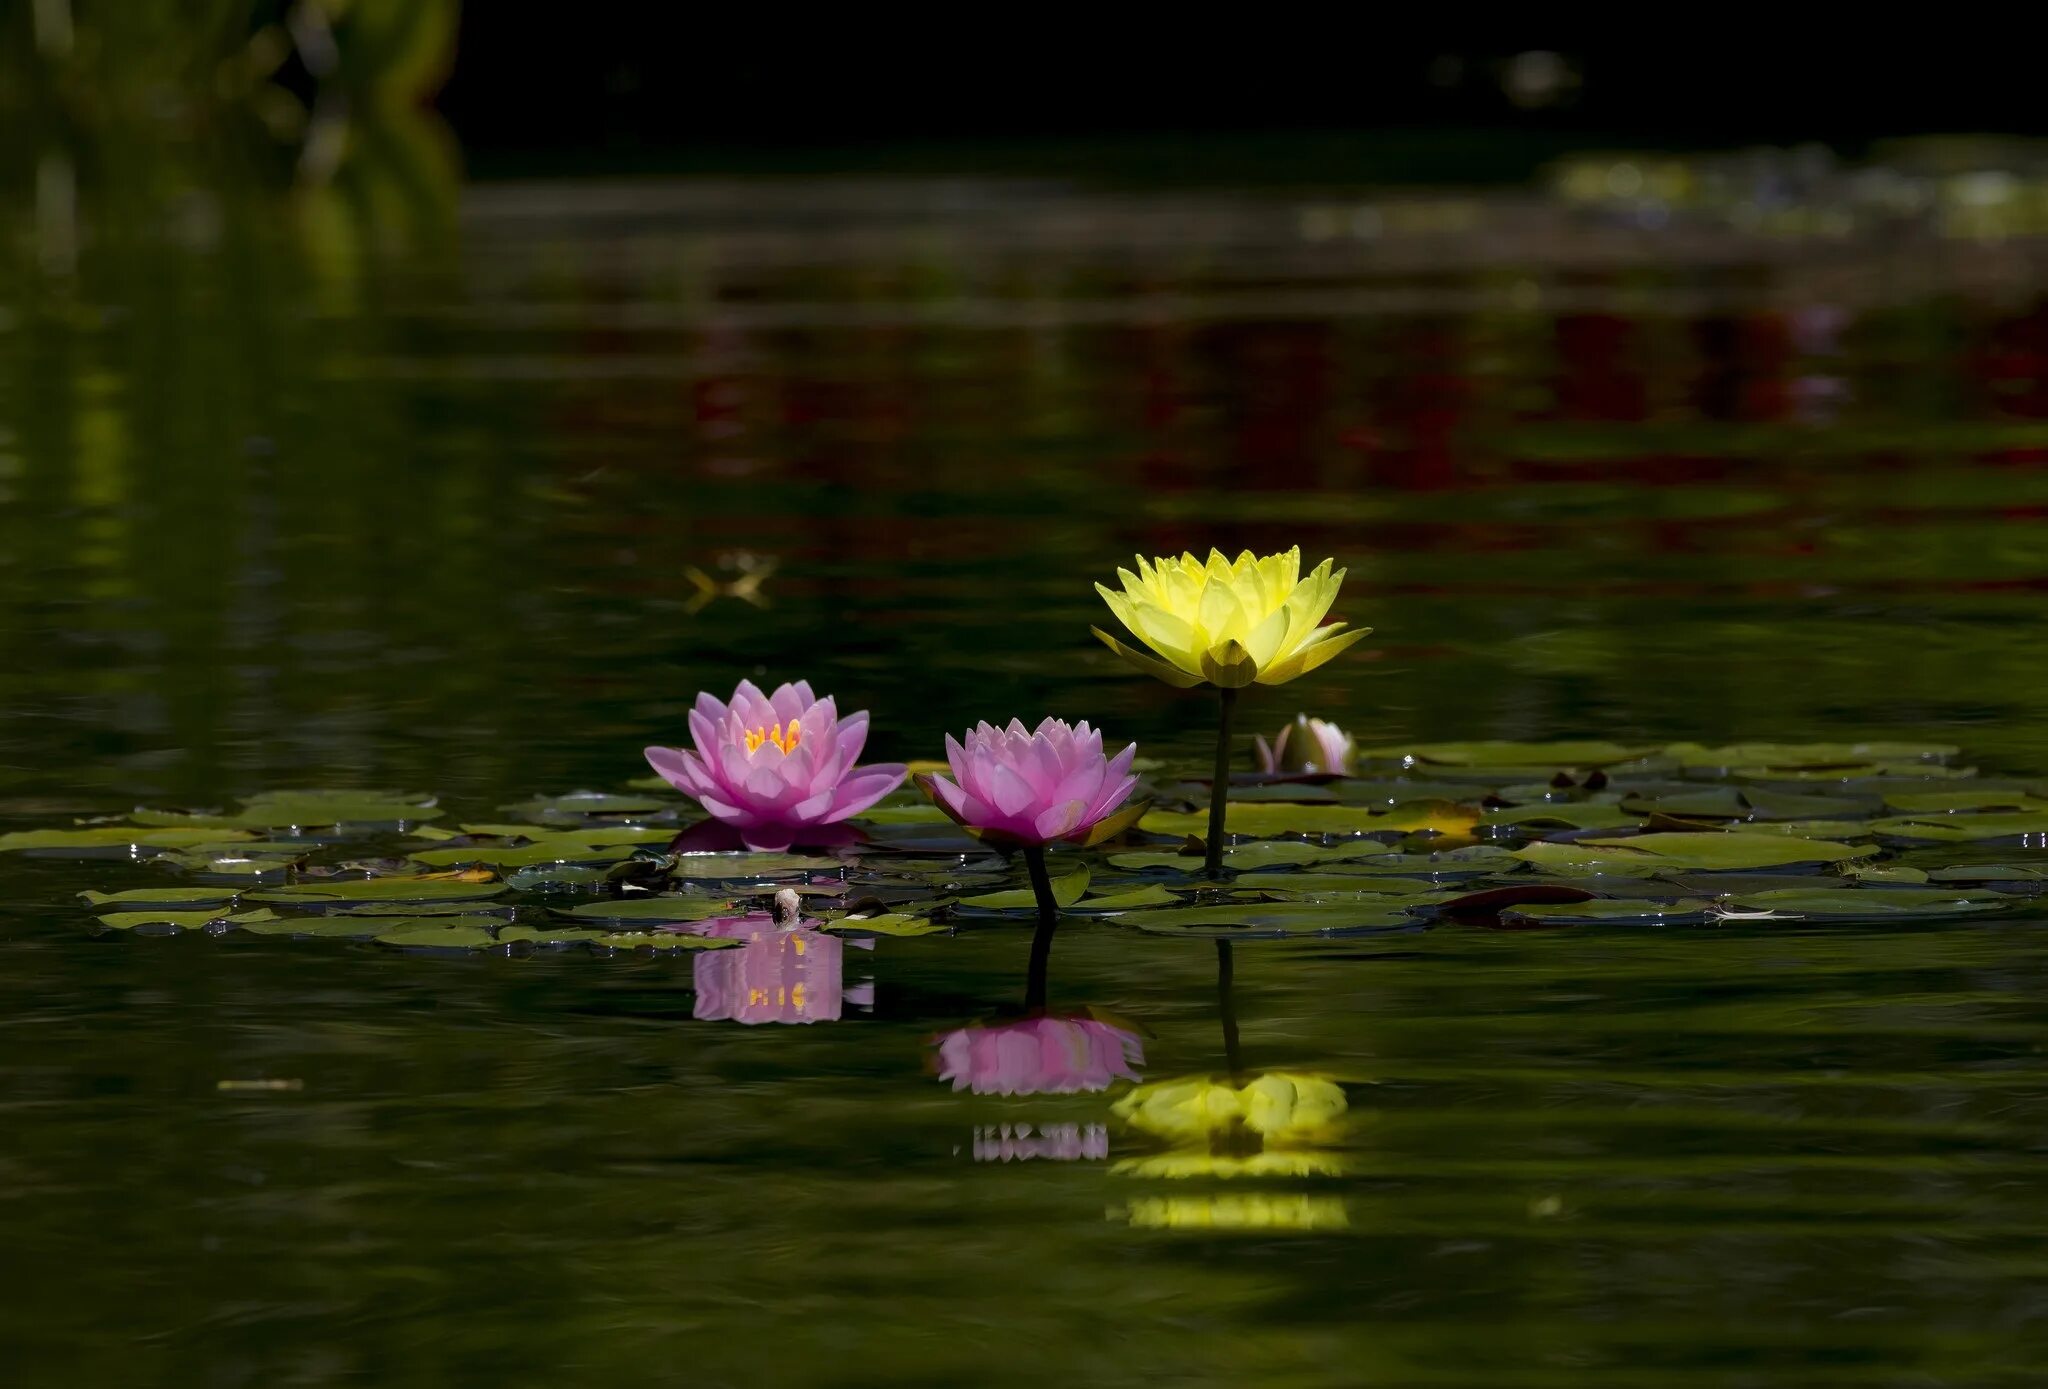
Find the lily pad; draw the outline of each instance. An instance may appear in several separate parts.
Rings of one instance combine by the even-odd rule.
[[[1225,827],[1229,834],[1262,837],[1292,834],[1337,834],[1404,833],[1432,830],[1444,833],[1465,833],[1479,820],[1477,809],[1443,802],[1418,802],[1382,811],[1363,806],[1265,803],[1231,804],[1226,808]],[[1176,835],[1206,835],[1208,826],[1208,811],[1175,812],[1154,810],[1145,815],[1138,826],[1148,832]]]
[[[1085,898],[1068,905],[1067,909],[1078,914],[1113,912],[1172,904],[1180,900],[1176,894],[1165,887],[1155,884],[1114,893]]]
[[[1439,883],[1423,878],[1331,872],[1258,872],[1239,876],[1231,884],[1233,888],[1321,895],[1393,895],[1425,893],[1438,890]]]
[[[181,930],[199,930],[218,923],[239,926],[275,919],[275,914],[265,909],[236,913],[213,910],[178,911],[158,908],[115,912],[99,916],[98,921],[103,926],[119,930],[129,930],[153,928],[175,928]]]
[[[1548,865],[1570,863],[1575,856],[1594,861],[1622,861],[1633,855],[1648,856],[1674,868],[1697,870],[1744,870],[1798,863],[1827,863],[1867,855],[1874,850],[1839,843],[1741,831],[1721,832],[1706,831],[1647,834],[1633,837],[1584,839],[1571,844],[1533,843],[1516,852],[1517,856]]]
[[[1674,744],[1663,751],[1689,769],[1821,769],[1879,763],[1941,762],[1960,753],[1960,749],[1951,745],[1896,742],[1865,742],[1857,743],[1810,743],[1806,744],[1752,743],[1707,747],[1696,744]]]
[[[92,907],[115,906],[134,910],[175,908],[200,909],[226,906],[233,903],[238,895],[237,888],[182,887],[129,889],[110,893],[90,890],[79,893],[80,898]]]
[[[2048,865],[1989,864],[1965,865],[1933,869],[1926,873],[1931,883],[1986,883],[2009,884],[2016,890],[2031,890],[2035,885],[2048,884]]]
[[[1530,904],[1507,908],[1502,915],[1553,925],[1582,924],[1632,924],[1653,925],[1696,924],[1705,920],[1712,904],[1704,899],[1686,898],[1669,901],[1651,899],[1610,897],[1592,899],[1576,903]]]
[[[1859,887],[1838,891],[1791,889],[1748,894],[1731,900],[1733,905],[1744,910],[1771,911],[1807,919],[1843,920],[1944,917],[1987,912],[2019,905],[2012,896],[1995,892],[1966,892],[1955,888]]]
[[[411,949],[466,951],[491,947],[497,944],[489,923],[460,919],[405,919],[387,926],[373,938],[380,944]]]
[[[822,929],[843,934],[912,937],[951,933],[951,927],[911,914],[890,913],[861,917],[841,917],[824,920]]]
[[[952,824],[951,819],[939,807],[927,802],[893,805],[878,805],[852,818],[857,822],[877,825]]]
[[[847,866],[844,861],[822,857],[808,857],[794,854],[762,852],[758,853],[708,853],[679,855],[675,873],[680,880],[703,881],[739,881],[772,880],[812,871],[836,871]]]
[[[1390,849],[1375,841],[1361,841],[1334,846],[1326,846],[1299,841],[1257,840],[1225,846],[1222,860],[1227,868],[1240,871],[1262,868],[1330,862],[1390,854]],[[1199,873],[1204,870],[1205,860],[1201,854],[1144,851],[1110,855],[1109,862],[1114,866],[1127,869],[1167,868]]]
[[[1477,822],[1483,826],[1524,826],[1538,829],[1557,828],[1576,830],[1612,829],[1640,825],[1641,817],[1617,805],[1581,802],[1520,805],[1487,813]]]
[[[636,794],[628,795],[593,792],[578,792],[552,797],[540,797],[504,808],[515,814],[558,820],[566,818],[574,819],[597,815],[612,816],[646,816],[671,811],[682,806],[680,801]]]
[[[1928,791],[1895,791],[1885,795],[1884,802],[1887,809],[1899,816],[1924,816],[1972,812],[2025,813],[2040,816],[2048,813],[2048,801],[2021,789],[1973,787]]]
[[[501,882],[470,883],[442,879],[393,876],[361,879],[326,879],[248,893],[248,900],[302,906],[372,902],[414,902],[481,901],[503,894],[508,888]]]
[[[1875,833],[1901,839],[1931,842],[1960,842],[2041,836],[2048,836],[2048,813],[2021,812],[2017,813],[1962,813],[1890,818],[1871,822],[1870,829]]]
[[[685,923],[738,914],[729,899],[703,896],[673,896],[659,895],[630,897],[584,903],[567,909],[568,915],[587,921],[627,923],[637,925],[660,922]]]
[[[1037,899],[1033,889],[1026,887],[960,898],[959,906],[987,910],[1001,910],[1036,907]],[[1051,879],[1050,885],[1054,902],[1062,908],[1076,904],[1085,892],[1090,880],[1090,870],[1084,862]]]
[[[271,913],[265,921],[236,921],[236,928],[256,935],[314,939],[368,939],[391,928],[392,922],[388,919],[351,919],[350,914],[279,916]]]
[[[109,826],[95,826],[90,828],[16,831],[0,835],[0,851],[28,851],[52,854],[74,852],[89,854],[100,851],[136,848],[175,849],[198,845],[255,838],[248,832],[215,828],[172,828]]]

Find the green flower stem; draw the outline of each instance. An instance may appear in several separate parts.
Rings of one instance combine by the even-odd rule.
[[[1207,841],[1206,874],[1211,880],[1220,880],[1222,876],[1222,860],[1225,837],[1225,819],[1227,795],[1230,777],[1230,728],[1237,690],[1227,687],[1220,690],[1220,713]]]
[[[1023,853],[1039,909],[1039,922],[1032,943],[1027,979],[1026,1009],[1032,1012],[1042,1011],[1046,1004],[1049,955],[1059,913],[1053,896],[1043,847],[1034,846],[1023,849]]]

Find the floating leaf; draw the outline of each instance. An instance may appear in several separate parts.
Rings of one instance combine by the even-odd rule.
[[[1872,821],[1869,828],[1872,832],[1896,838],[1932,842],[1958,842],[2015,838],[2048,834],[2048,813],[2021,812],[2017,813],[1956,813],[1922,817],[1900,817]]]
[[[233,903],[238,895],[237,888],[180,887],[131,889],[109,893],[89,890],[77,894],[88,904],[95,907],[113,905],[131,906],[135,909],[150,908],[182,908],[222,907]]]
[[[1926,871],[1908,864],[1852,862],[1843,863],[1839,870],[1843,876],[1862,882],[1915,885],[1926,883],[1929,879]]]
[[[1697,744],[1675,744],[1663,750],[1689,769],[1822,769],[1878,763],[1940,762],[1961,752],[1959,748],[1947,745],[1894,742],[1867,742],[1863,743],[1817,743],[1803,744],[1749,743],[1707,748]]]
[[[935,824],[952,824],[951,819],[939,807],[928,802],[921,802],[913,804],[877,805],[854,817],[857,822],[879,825]]]
[[[387,902],[437,902],[490,899],[508,890],[501,882],[475,883],[423,878],[396,876],[360,879],[324,879],[250,893],[247,900],[304,906],[317,906],[333,903]]]
[[[374,938],[380,944],[411,949],[456,950],[466,951],[494,946],[496,941],[488,923],[457,919],[404,919],[380,931]]]
[[[1230,884],[1233,888],[1264,891],[1283,891],[1307,894],[1347,894],[1356,895],[1425,893],[1437,890],[1438,884],[1426,878],[1372,875],[1332,872],[1257,872],[1238,876]]]
[[[698,936],[682,932],[654,931],[609,932],[601,940],[592,943],[600,949],[646,954],[665,954],[739,947],[744,943],[736,938]]]
[[[950,927],[910,914],[889,913],[871,916],[830,918],[823,922],[822,929],[836,933],[877,935],[897,937],[911,937],[950,933]]]
[[[1686,924],[1704,922],[1712,902],[1690,898],[1670,901],[1636,898],[1594,898],[1578,903],[1533,904],[1511,907],[1504,915],[1552,925],[1581,924]]]
[[[2016,889],[2026,890],[2033,884],[2048,883],[2048,865],[1992,864],[1954,866],[1929,870],[1927,874],[1929,881],[1937,883],[1991,883],[2012,884]]]
[[[846,861],[784,853],[763,852],[759,853],[716,853],[684,854],[677,857],[676,874],[679,879],[699,881],[741,881],[770,880],[813,871],[838,871],[848,866]]]
[[[1652,861],[1664,867],[1695,870],[1743,870],[1799,863],[1827,863],[1869,854],[1873,850],[1837,843],[1750,832],[1674,832],[1619,838],[1586,839],[1567,844],[1539,841],[1514,852],[1515,856],[1547,869],[1566,869],[1577,872],[1614,872],[1615,866]]]
[[[257,935],[315,939],[319,938],[368,939],[391,928],[391,919],[352,919],[353,913],[312,916],[278,916],[270,913],[267,920],[236,922],[237,928]]]
[[[335,909],[324,913],[320,919],[339,917],[362,917],[371,918],[485,915],[499,919],[515,910],[513,903],[485,902],[463,899],[443,902],[397,901],[367,903]]]
[[[1034,891],[1028,887],[959,898],[959,905],[978,909],[993,910],[1037,907],[1037,899]],[[1052,879],[1050,885],[1054,901],[1060,908],[1068,907],[1079,901],[1090,882],[1090,869],[1083,863]]]
[[[2048,813],[2048,801],[2019,790],[1995,788],[1970,787],[1953,790],[1906,792],[1898,791],[1887,794],[1884,799],[1885,807],[1899,816],[1939,815],[1966,812],[2028,813],[2038,816]]]
[[[1229,834],[1261,837],[1291,834],[1352,834],[1432,830],[1442,833],[1465,833],[1478,821],[1477,809],[1440,802],[1421,802],[1381,811],[1366,806],[1277,804],[1273,803],[1231,804],[1226,808],[1225,827]],[[1149,832],[1174,835],[1207,834],[1208,812],[1176,812],[1153,810],[1143,817],[1138,827]]]
[[[1245,841],[1225,847],[1222,860],[1227,868],[1239,870],[1340,861],[1390,854],[1390,849],[1375,841],[1360,841],[1334,846],[1325,846],[1299,841]],[[1145,851],[1110,855],[1109,862],[1115,866],[1128,869],[1170,868],[1195,873],[1205,871],[1204,855]]]
[[[156,927],[195,931],[217,923],[241,925],[274,919],[276,914],[263,909],[233,914],[214,909],[183,911],[156,908],[109,913],[97,917],[100,925],[119,930]]]
[[[198,845],[255,838],[248,832],[215,828],[161,828],[114,826],[96,826],[91,828],[18,831],[0,835],[0,851],[81,852],[135,848],[175,849]]]
[[[1078,914],[1113,912],[1162,905],[1170,905],[1180,900],[1175,893],[1164,887],[1155,884],[1120,892],[1082,899],[1069,905],[1068,909]]]
[[[1731,900],[1733,905],[1744,910],[1771,911],[1807,919],[1845,920],[1938,917],[1987,912],[2016,905],[2015,898],[1996,892],[1969,893],[1952,888],[1858,887],[1837,891],[1790,889],[1747,894]]]
[[[1635,826],[1640,823],[1640,817],[1616,805],[1585,802],[1524,805],[1488,812],[1477,822],[1483,826],[1526,826],[1534,828],[1562,828],[1574,830],[1608,829]]]
[[[728,899],[703,896],[638,896],[584,903],[567,909],[567,914],[585,920],[643,924],[655,922],[689,923],[717,917],[739,914]]]

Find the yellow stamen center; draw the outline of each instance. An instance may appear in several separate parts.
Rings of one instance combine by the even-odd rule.
[[[753,729],[744,735],[746,748],[750,754],[756,751],[765,743],[771,743],[785,755],[792,752],[799,746],[801,739],[800,722],[792,718],[786,726],[776,725]]]

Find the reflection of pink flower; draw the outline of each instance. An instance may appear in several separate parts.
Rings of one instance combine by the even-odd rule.
[[[1007,1024],[967,1027],[945,1034],[937,1040],[940,1079],[978,1094],[1011,1095],[1100,1091],[1117,1079],[1138,1080],[1133,1068],[1144,1064],[1142,1043],[1134,1032],[1091,1017],[1038,1016]]]
[[[1002,730],[983,722],[969,732],[964,745],[947,735],[948,762],[958,784],[935,774],[920,781],[948,816],[995,841],[1038,847],[1054,841],[1081,842],[1122,804],[1137,781],[1130,771],[1137,745],[1127,745],[1113,760],[1104,757],[1102,735],[1083,721],[1074,726],[1048,717],[1033,732],[1014,719]]]
[[[839,1020],[846,1001],[861,1007],[873,1005],[872,983],[843,988],[843,952],[846,941],[808,928],[782,929],[765,917],[740,917],[698,923],[693,934],[742,939],[742,946],[699,952],[693,960],[696,995],[693,1014],[699,1020],[730,1020],[749,1025],[768,1023],[796,1024]],[[871,948],[873,942],[854,942]]]
[[[648,762],[665,781],[698,800],[710,816],[739,830],[750,849],[783,850],[815,828],[840,822],[868,808],[902,782],[906,768],[897,763],[854,767],[867,735],[868,715],[864,710],[840,720],[832,697],[815,699],[807,682],[783,685],[768,696],[743,679],[729,705],[701,692],[688,718],[695,751],[653,746],[644,750]]]

